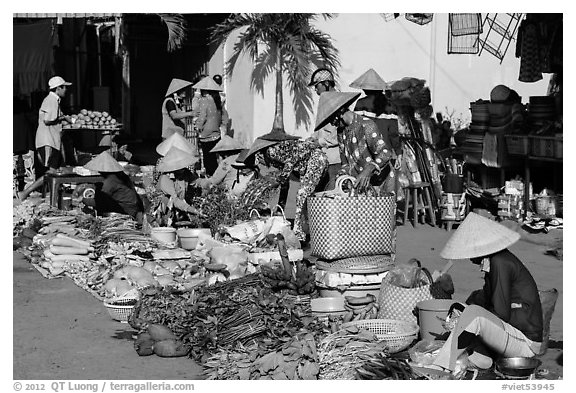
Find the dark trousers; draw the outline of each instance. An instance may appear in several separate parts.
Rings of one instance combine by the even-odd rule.
[[[205,171],[208,176],[212,176],[218,166],[217,157],[217,153],[211,153],[210,150],[220,141],[220,137],[218,140],[207,142],[200,142],[200,146],[202,151],[203,157],[203,163]]]

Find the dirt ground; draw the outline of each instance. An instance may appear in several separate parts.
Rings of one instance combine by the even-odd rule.
[[[77,286],[69,279],[45,279],[18,253],[13,254],[13,379],[18,380],[46,379],[51,380],[179,380],[202,379],[201,367],[190,359],[184,358],[165,359],[154,356],[139,357],[133,349],[130,326],[111,320],[101,302]],[[543,358],[543,367],[550,371],[551,378],[562,376],[563,314],[563,262],[553,257],[544,255],[548,245],[561,235],[561,230],[547,235],[537,236],[523,234],[523,239],[510,249],[526,264],[541,288],[557,288],[560,294],[552,320],[551,329],[551,347]],[[398,227],[397,254],[398,259],[418,258],[430,271],[443,267],[445,262],[437,255],[451,234],[441,229],[422,225],[415,229],[410,225]],[[482,284],[481,273],[469,262],[463,261],[455,264],[451,271],[456,290],[455,298],[463,301],[472,290],[480,288]]]

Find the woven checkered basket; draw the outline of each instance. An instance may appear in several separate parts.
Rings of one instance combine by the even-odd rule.
[[[396,200],[393,195],[374,196],[368,195],[345,196],[345,193],[329,195],[323,194],[307,198],[310,233],[311,254],[323,259],[330,260],[361,256],[390,254],[395,253],[395,222]]]

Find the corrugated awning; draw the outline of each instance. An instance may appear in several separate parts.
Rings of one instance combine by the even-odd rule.
[[[122,16],[122,13],[14,13],[13,16],[15,18],[99,18],[118,17]]]

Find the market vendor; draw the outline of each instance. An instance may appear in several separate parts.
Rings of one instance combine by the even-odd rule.
[[[229,192],[232,197],[239,197],[243,194],[251,180],[259,178],[259,168],[255,163],[254,154],[250,160],[245,160],[249,149],[244,149],[237,157],[235,162],[230,165],[236,170],[236,177]]]
[[[207,178],[196,179],[195,184],[203,188],[203,190],[208,190],[212,187],[222,185],[229,192],[232,188],[237,176],[236,170],[232,165],[237,159],[240,153],[244,148],[240,142],[229,136],[224,135],[214,148],[210,152],[218,154],[218,166],[213,175]]]
[[[328,165],[328,160],[326,155],[316,143],[305,141],[281,131],[275,130],[256,139],[246,156],[246,161],[255,153],[257,164],[280,169],[280,174],[269,181],[273,187],[277,187],[288,182],[290,176],[293,172],[300,177],[300,187],[297,193],[293,231],[300,241],[306,241],[306,236],[302,227],[303,216],[305,212],[304,206],[307,197],[314,192],[326,170]]]
[[[158,171],[161,173],[157,183],[157,188],[164,196],[162,202],[163,210],[171,210],[171,207],[184,214],[185,218],[188,214],[201,215],[200,211],[186,201],[186,193],[189,185],[195,181],[197,177],[188,168],[198,160],[198,156],[189,153],[173,145],[165,155],[157,166]]]
[[[389,163],[392,156],[392,150],[373,120],[363,118],[349,109],[350,105],[359,97],[361,93],[339,92],[325,92],[320,97],[315,130],[319,130],[326,124],[330,123],[337,127],[340,151],[342,160],[342,167],[338,175],[349,175],[355,177],[357,190],[364,190],[368,185],[381,186],[390,171]]]
[[[38,177],[36,181],[20,193],[20,200],[25,200],[31,192],[39,189],[43,186],[45,173],[55,171],[63,164],[61,135],[62,133],[62,121],[71,121],[70,117],[63,114],[60,105],[61,99],[64,98],[67,92],[67,88],[71,83],[65,81],[61,76],[54,76],[48,80],[49,93],[42,102],[38,114],[38,123],[35,140],[36,151],[38,155],[36,172]]]
[[[341,167],[341,161],[336,127],[330,124],[326,124],[323,128],[313,133],[309,139],[318,143],[327,156],[329,163],[328,168],[319,186],[319,190],[330,190],[334,189],[335,184],[338,173]],[[319,68],[311,75],[311,80],[308,86],[313,87],[318,96],[327,91],[336,91],[335,86],[335,79],[333,74],[329,69],[323,68]]]
[[[108,151],[104,151],[83,166],[91,170],[99,172],[104,179],[102,184],[96,184],[94,199],[92,200],[84,198],[83,202],[88,205],[95,207],[97,213],[101,215],[114,212],[129,215],[137,221],[141,222],[144,209],[142,201],[136,191],[133,183],[128,175],[124,172],[124,168],[112,157]],[[75,191],[80,195],[82,194],[79,189]]]
[[[212,176],[218,166],[217,153],[211,151],[220,140],[222,135],[221,129],[225,129],[228,124],[228,115],[222,104],[220,93],[223,89],[210,77],[205,77],[193,86],[194,89],[200,89],[202,96],[199,103],[195,125],[199,135],[200,146],[202,150],[204,168],[208,176]]]
[[[164,100],[162,104],[162,138],[165,139],[169,137],[174,131],[184,135],[185,127],[183,120],[188,117],[193,117],[194,111],[185,111],[183,108],[182,101],[186,95],[185,89],[193,84],[191,82],[177,78],[173,78],[166,92]]]
[[[357,100],[353,111],[364,118],[374,121],[382,134],[393,150],[395,159],[395,169],[399,169],[402,158],[402,149],[400,141],[398,126],[398,118],[393,112],[393,106],[384,93],[388,85],[375,70],[369,69],[348,86],[355,88],[362,89],[366,95]]]
[[[534,279],[526,267],[508,248],[521,238],[519,234],[493,221],[474,213],[469,214],[446,244],[440,255],[448,260],[469,259],[485,273],[483,290],[474,292],[469,299],[448,339],[437,355],[433,364],[454,372],[457,360],[466,350],[470,362],[479,368],[489,368],[492,364],[492,357],[533,357],[540,354],[543,329],[543,315],[537,286]]]

